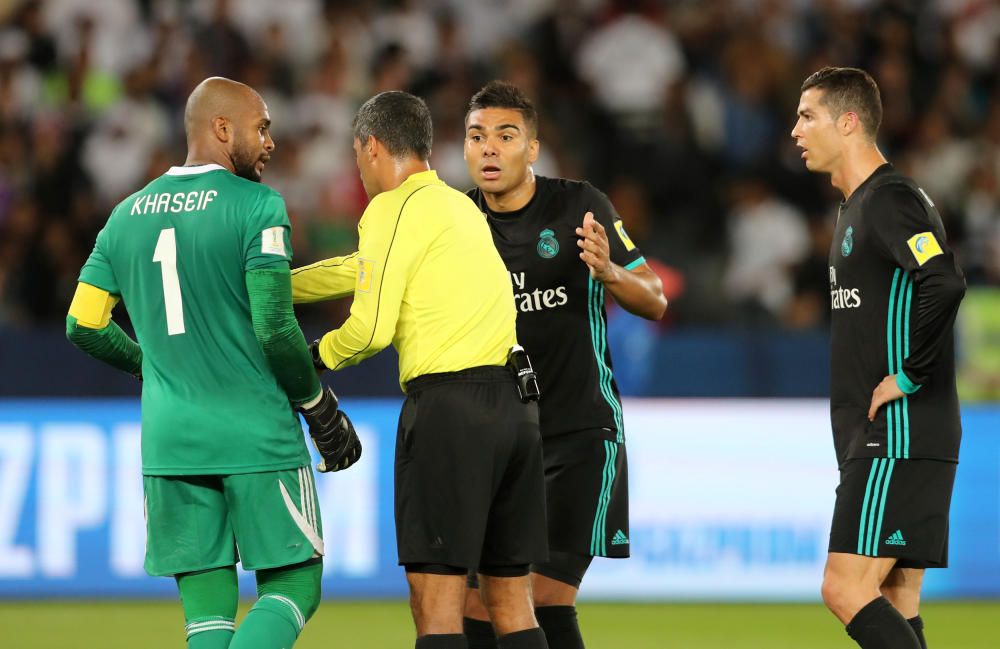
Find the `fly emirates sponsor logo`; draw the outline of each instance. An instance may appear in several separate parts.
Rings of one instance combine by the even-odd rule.
[[[526,291],[526,280],[524,272],[510,272],[514,290],[514,296],[515,304],[519,312],[526,313],[559,307],[568,303],[567,291],[565,286],[560,286],[553,288],[543,289],[537,288],[531,291]]]
[[[861,300],[860,289],[839,287],[837,283],[836,272],[835,266],[829,267],[830,279],[830,284],[831,306],[833,310],[857,308],[861,306]]]

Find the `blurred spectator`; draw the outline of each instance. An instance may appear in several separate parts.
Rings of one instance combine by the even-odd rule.
[[[805,258],[809,249],[809,235],[804,216],[792,206],[774,195],[765,182],[758,178],[748,176],[737,180],[731,185],[732,207],[728,219],[730,257],[724,283],[728,297],[738,305],[741,316],[749,324],[769,324],[780,315],[793,295],[794,287],[792,269]]]
[[[141,66],[125,73],[123,96],[100,117],[86,141],[82,152],[84,168],[94,180],[97,191],[106,204],[114,204],[135,191],[144,176],[154,152],[165,140],[168,132],[167,113],[151,93],[155,79],[149,66]]]
[[[230,14],[230,0],[215,0],[213,12],[208,22],[196,29],[196,40],[200,49],[205,55],[212,74],[229,77],[235,77],[242,63],[250,57],[250,49],[247,39],[234,23]]]
[[[616,4],[621,5],[622,13],[615,16],[586,37],[577,53],[577,65],[581,78],[587,81],[593,89],[596,100],[622,124],[631,128],[643,128],[649,126],[664,104],[669,89],[684,73],[684,58],[678,41],[665,25],[665,11],[660,3],[648,1],[623,1]]]
[[[468,186],[462,155],[464,109],[471,94],[490,78],[509,78],[532,96],[539,108],[541,151],[536,173],[588,179],[610,195],[646,256],[669,265],[677,293],[668,322],[680,325],[762,325],[792,328],[822,327],[828,318],[826,260],[831,220],[824,218],[839,200],[826,181],[805,172],[789,138],[802,79],[822,65],[854,65],[869,68],[881,86],[885,110],[879,143],[895,165],[913,174],[937,203],[970,283],[1000,284],[1000,74],[1000,6],[990,0],[789,2],[782,0],[667,2],[659,0],[161,0],[11,0],[0,11],[0,324],[59,326],[65,309],[65,290],[114,203],[183,158],[182,106],[190,90],[207,75],[224,74],[260,87],[269,105],[277,147],[265,180],[284,194],[294,224],[296,263],[354,249],[358,219],[366,202],[351,151],[351,119],[361,101],[381,90],[404,89],[426,97],[436,123],[433,163],[454,186]]]

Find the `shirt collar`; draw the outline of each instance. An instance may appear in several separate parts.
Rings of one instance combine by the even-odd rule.
[[[422,184],[438,183],[442,182],[438,177],[437,173],[434,169],[432,169],[411,174],[401,185],[405,185],[413,183]]]
[[[225,170],[225,168],[218,164],[214,163],[208,163],[206,164],[190,166],[172,166],[166,173],[166,175],[177,176],[183,176],[199,174],[217,170]]]

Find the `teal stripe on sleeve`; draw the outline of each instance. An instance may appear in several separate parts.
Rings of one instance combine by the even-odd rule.
[[[901,270],[897,268],[894,272],[887,312],[887,357],[888,362],[887,369],[887,375],[895,374],[895,361],[893,327],[895,308],[895,303]],[[887,429],[887,457],[894,457],[895,410],[894,403],[889,403],[886,407]]]
[[[896,374],[896,382],[897,386],[904,394],[909,395],[914,393],[920,389],[921,385],[914,383],[905,373],[901,368]],[[906,342],[906,347],[904,350],[904,355],[908,357],[908,339]]]
[[[903,359],[908,358],[909,352],[910,314],[913,284],[912,278],[908,276],[909,282],[907,286],[904,313],[904,320],[903,329],[904,333],[903,344]],[[902,458],[909,458],[909,447],[910,441],[909,418],[908,413],[909,407],[908,396],[902,397],[903,423],[903,447]],[[902,361],[896,371],[902,374]]]
[[[640,256],[639,258],[631,262],[624,267],[625,270],[630,271],[639,266],[646,263],[644,256]]]
[[[895,307],[896,311],[894,322],[895,337],[894,341],[895,363],[893,370],[890,374],[894,374],[901,368],[903,357],[903,334],[902,330],[904,297],[908,289],[909,281],[908,275],[904,271],[903,275],[899,293]],[[889,457],[902,457],[903,447],[903,403],[897,399],[892,402],[896,415],[896,434],[894,438],[894,454]]]

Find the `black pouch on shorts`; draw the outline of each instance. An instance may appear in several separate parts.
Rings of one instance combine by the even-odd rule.
[[[540,398],[540,390],[535,372],[526,351],[519,345],[514,345],[509,352],[507,366],[514,376],[520,399],[524,403],[536,401]]]

